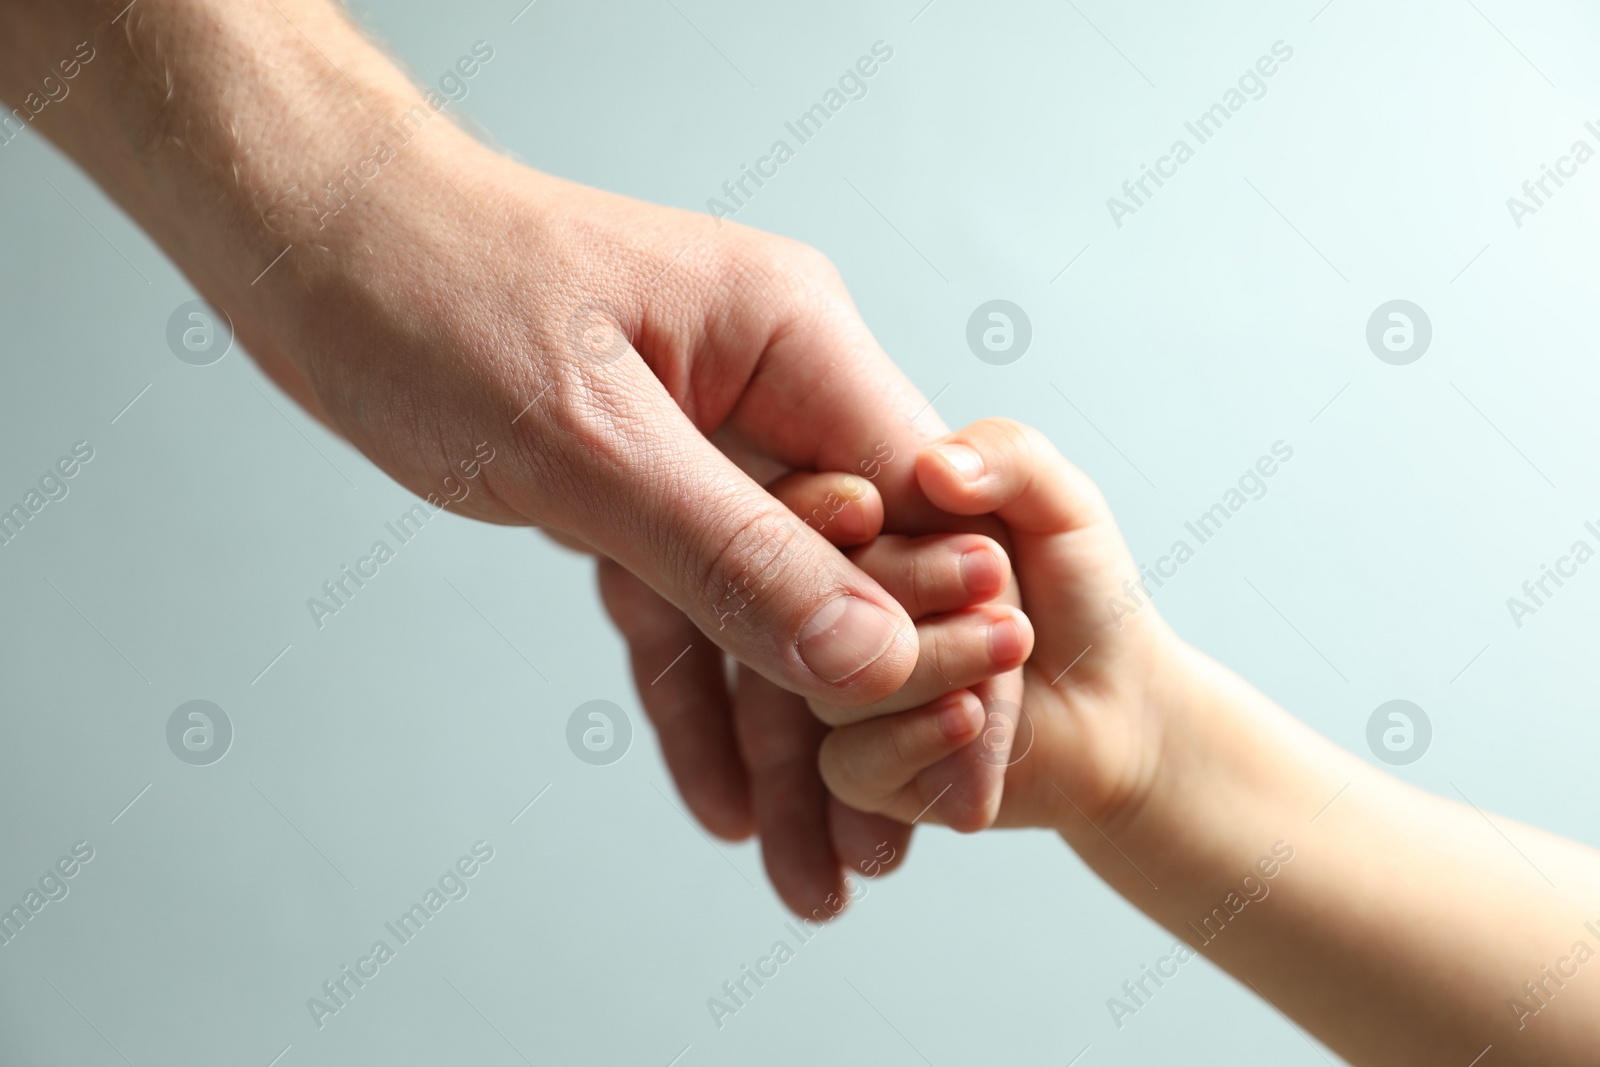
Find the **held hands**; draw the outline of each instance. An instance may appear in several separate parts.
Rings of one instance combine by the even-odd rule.
[[[876,344],[827,260],[803,245],[699,214],[662,208],[551,178],[492,152],[441,117],[442,98],[424,98],[337,7],[322,0],[280,0],[267,6],[146,0],[114,26],[99,3],[0,5],[0,95],[17,96],[7,70],[33,70],[58,40],[95,39],[97,78],[79,82],[72,107],[43,114],[38,127],[100,182],[234,325],[239,342],[286,392],[407,488],[425,496],[487,446],[495,455],[457,510],[485,521],[533,525],[602,556],[605,600],[630,643],[640,690],[688,807],[716,834],[762,834],[768,867],[785,900],[804,912],[839,886],[839,875],[904,828],[829,802],[815,764],[821,733],[802,696],[845,708],[890,697],[914,670],[913,625],[894,599],[829,543],[849,531],[835,522],[822,534],[800,522],[763,485],[789,470],[851,470],[893,454],[874,480],[893,532],[923,534],[954,527],[918,490],[909,457],[944,427]],[[952,822],[987,821],[1001,785],[995,767],[957,760],[936,812]],[[1022,683],[1014,672],[978,684],[1015,702]],[[749,666],[729,689],[724,653]],[[773,580],[750,583],[776,557],[785,563]]]
[[[1125,584],[1138,574],[1097,489],[1036,431],[1006,420],[987,420],[943,438],[916,455],[916,480],[931,502],[957,515],[991,514],[1001,521],[1033,641],[1025,665],[1020,725],[1007,769],[997,823],[1054,828],[1106,884],[1174,934],[1179,953],[1202,954],[1355,1064],[1475,1063],[1491,1049],[1507,1063],[1593,1064],[1600,994],[1563,968],[1589,957],[1600,890],[1600,857],[1590,848],[1413,788],[1319,737],[1247,684],[1179,640],[1145,602],[1129,615]],[[968,679],[1013,662],[992,638],[1010,611],[991,602],[986,560],[964,574],[981,538],[881,539],[853,552],[855,563],[899,599],[918,626],[920,662],[899,694],[876,702],[877,717],[812,702],[834,727],[821,745],[821,776],[840,802],[902,822],[916,818],[938,787],[939,762],[1007,731],[1004,710],[961,689]],[[1145,1002],[1112,997],[1106,1004],[1117,1027]],[[929,698],[940,670],[950,675],[948,691]]]
[[[1007,764],[999,826],[1113,826],[1133,817],[1153,792],[1167,736],[1168,693],[1181,682],[1179,643],[1152,609],[1117,620],[1110,601],[1124,596],[1123,582],[1137,572],[1101,495],[1036,429],[999,419],[981,421],[921,450],[914,463],[918,485],[937,506],[957,515],[992,514],[1003,523],[1024,615],[993,600],[1009,581],[997,544],[971,534],[879,539],[851,554],[854,562],[899,601],[917,625],[919,664],[894,696],[850,709],[812,701],[816,714],[835,727],[822,743],[822,777],[836,798],[853,807],[907,822],[917,817],[945,784],[929,772],[956,751],[972,746],[992,763]],[[966,686],[1024,660],[1021,710],[980,702]]]
[[[822,728],[804,707],[806,696],[842,709],[886,700],[917,673],[916,630],[895,597],[834,547],[871,539],[884,523],[917,534],[986,522],[950,519],[929,504],[917,486],[911,457],[940,428],[923,400],[878,347],[825,258],[794,241],[558,181],[496,156],[441,125],[387,167],[374,197],[359,234],[316,233],[328,248],[261,282],[284,313],[237,314],[239,331],[282,385],[405,485],[425,491],[479,440],[494,443],[497,457],[462,510],[485,521],[540,525],[564,543],[599,554],[604,603],[630,644],[636,682],[686,806],[715,834],[733,839],[759,832],[769,873],[783,898],[803,913],[839,887],[839,871],[873,855],[884,840],[902,854],[908,829],[830,801],[816,770]],[[940,772],[951,786],[934,811],[952,824],[986,825],[998,803],[1001,769],[959,753]],[[795,521],[841,487],[826,476],[781,475],[791,469],[853,471],[872,491],[874,513],[831,513],[828,523]],[[1014,704],[1021,682],[1016,672],[962,681]],[[728,685],[724,653],[746,665]]]

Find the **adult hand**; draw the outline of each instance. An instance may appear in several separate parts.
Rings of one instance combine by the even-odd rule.
[[[461,138],[419,180],[434,206],[394,212],[399,228],[369,256],[349,255],[369,271],[352,286],[349,261],[338,265],[336,297],[317,312],[295,348],[313,396],[337,428],[401,481],[424,492],[474,440],[505,441],[504,457],[483,470],[490,493],[467,500],[481,519],[535,523],[616,563],[603,569],[605,602],[630,645],[636,682],[685,803],[712,832],[733,839],[758,830],[769,874],[785,902],[806,913],[838,889],[839,870],[905,847],[907,829],[829,802],[815,763],[824,730],[807,712],[803,698],[844,706],[875,702],[899,688],[916,662],[915,631],[899,605],[827,543],[849,531],[842,516],[818,530],[798,517],[816,509],[768,493],[705,437],[715,431],[765,478],[774,470],[851,471],[881,493],[895,529],[929,529],[938,523],[915,487],[910,456],[944,428],[923,399],[876,345],[830,264],[809,248],[781,238],[561,182],[517,167]],[[951,785],[931,817],[968,829],[987,824],[998,804],[1000,771],[968,754],[929,777]],[[723,653],[748,666],[730,691]]]
[[[231,315],[239,339],[280,386],[407,488],[427,496],[492,445],[495,457],[459,510],[486,521],[538,525],[620,564],[606,574],[608,604],[631,643],[642,694],[686,802],[712,831],[735,838],[758,826],[780,894],[804,911],[837,885],[839,864],[890,832],[871,817],[829,807],[814,765],[822,728],[805,717],[801,697],[846,707],[885,698],[908,677],[917,654],[914,631],[900,605],[707,440],[714,431],[773,469],[853,471],[873,481],[898,529],[926,529],[938,521],[915,487],[911,456],[944,428],[912,387],[873,341],[828,261],[803,245],[695,214],[656,207],[545,176],[488,151],[441,116],[442,96],[421,97],[325,0],[281,0],[260,7],[219,0],[145,0],[120,14],[89,0],[11,4],[0,16],[0,95],[23,103],[31,70],[84,36],[96,52],[69,104],[42,111],[35,124],[78,160],[161,244],[202,292]],[[978,766],[958,767],[938,812],[950,823],[974,826],[992,817],[1001,777]],[[723,651],[755,669],[729,698],[722,668]],[[493,48],[480,41],[471,62],[491,62]]]

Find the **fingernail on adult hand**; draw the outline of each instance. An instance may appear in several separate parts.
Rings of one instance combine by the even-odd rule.
[[[981,455],[969,446],[957,443],[949,443],[935,446],[934,451],[968,484],[976,483],[983,477],[985,466]]]
[[[801,628],[798,640],[799,656],[812,671],[830,683],[836,683],[849,678],[880,658],[894,640],[897,620],[871,602],[846,594],[837,597],[817,610]]]

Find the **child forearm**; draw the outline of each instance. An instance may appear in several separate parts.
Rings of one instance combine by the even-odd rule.
[[[1311,732],[1232,674],[1185,647],[1170,682],[1155,689],[1170,706],[1159,780],[1142,806],[1097,829],[1069,808],[1059,824],[1063,836],[1109,883],[1196,950],[1252,988],[1335,1050],[1357,1064],[1470,1064],[1492,1044],[1492,1063],[1596,1063],[1600,1031],[1600,853],[1458,802],[1426,794],[1376,770]]]

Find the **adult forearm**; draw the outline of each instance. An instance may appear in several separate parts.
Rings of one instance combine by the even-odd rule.
[[[78,163],[156,241],[202,293],[232,316],[240,341],[278,383],[315,414],[324,415],[307,363],[318,351],[330,315],[353,312],[356,293],[382,300],[380,279],[394,264],[374,249],[415,246],[413,237],[469,159],[485,170],[510,164],[472,142],[442,114],[450,101],[418,90],[330,2],[310,0],[81,0],[58,4],[37,0],[0,7],[0,93],[35,132],[47,137]],[[94,56],[65,81],[60,59],[76,52]]]
[[[383,91],[402,91],[342,17],[321,0],[284,0],[279,6],[211,0],[141,0],[129,7],[99,0],[60,3],[33,2],[6,5],[0,19],[0,94],[36,131],[54,141],[167,246],[219,224],[234,237],[256,237],[251,225],[286,184],[299,180],[319,155],[329,161],[361,130],[358,121],[367,99]],[[93,54],[57,102],[49,102],[49,80],[63,81],[58,62],[85,45]],[[333,62],[350,72],[342,79]]]
[[[1166,780],[1118,837],[1119,854],[1090,828],[1069,824],[1062,832],[1111,883],[1194,949],[1251,987],[1356,1064],[1469,1063],[1492,1043],[1496,1063],[1590,1063],[1600,1032],[1600,962],[1583,965],[1600,947],[1600,855],[1582,846],[1414,789],[1311,733],[1238,678],[1192,653],[1190,701],[1165,758]],[[1151,979],[1118,996],[1132,1010],[1156,994]]]

